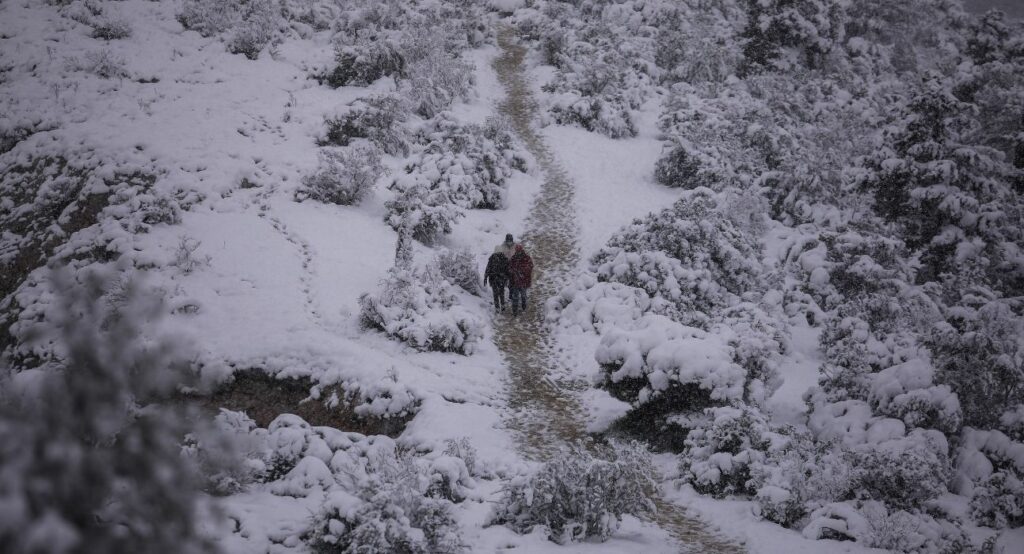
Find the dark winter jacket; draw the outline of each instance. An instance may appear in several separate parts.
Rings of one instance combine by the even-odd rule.
[[[532,258],[523,249],[521,245],[517,245],[515,253],[509,262],[509,266],[511,277],[511,287],[523,289],[528,288],[532,285],[532,279],[533,265]]]
[[[485,284],[489,284],[492,288],[501,288],[505,287],[509,280],[509,262],[505,255],[499,252],[495,252],[489,257],[485,271],[484,278]]]

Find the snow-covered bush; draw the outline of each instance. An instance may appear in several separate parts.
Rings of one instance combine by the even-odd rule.
[[[15,507],[0,518],[0,543],[11,552],[139,552],[143,551],[214,552],[211,544],[199,534],[196,513],[198,498],[193,467],[179,455],[179,441],[188,428],[179,404],[170,400],[179,386],[188,386],[193,376],[181,345],[160,334],[155,322],[163,312],[158,296],[134,282],[125,288],[124,299],[114,312],[104,296],[116,275],[100,269],[71,274],[69,269],[52,276],[54,336],[62,355],[56,367],[32,367],[16,373],[3,366],[0,403],[0,503]]]
[[[757,239],[739,230],[723,211],[722,201],[709,189],[698,189],[678,200],[672,207],[634,222],[614,235],[603,249],[593,257],[592,264],[597,266],[617,257],[620,251],[635,252],[660,251],[681,262],[683,266],[735,295],[756,290],[761,286],[760,244]],[[716,286],[708,282],[707,286]]]
[[[642,290],[652,299],[649,310],[684,324],[707,329],[710,324],[710,314],[726,305],[725,291],[714,281],[710,272],[686,266],[679,260],[661,251],[630,252],[618,249],[613,257],[606,251],[599,253],[604,261],[596,266],[596,277],[600,282],[619,283]]]
[[[663,83],[683,82],[695,84],[705,82],[719,83],[735,73],[741,61],[740,46],[732,37],[735,33],[731,22],[742,19],[729,13],[736,8],[728,3],[723,3],[717,8],[729,16],[723,18],[703,10],[692,14],[676,15],[661,26],[655,44],[654,61],[664,72],[661,78]]]
[[[842,4],[833,0],[767,0],[767,1],[745,1],[747,12],[747,24],[741,35],[743,39],[744,72],[755,72],[769,70],[788,71],[803,67],[815,68],[821,65],[824,57],[841,42],[844,34]]]
[[[716,189],[722,177],[707,168],[700,153],[692,150],[685,143],[672,146],[665,155],[660,158],[655,165],[654,175],[655,181],[667,187],[692,189],[702,187]]]
[[[1024,318],[1016,314],[1006,302],[991,301],[975,309],[964,307],[958,310],[958,319],[937,324],[927,340],[937,372],[936,380],[949,386],[956,393],[963,408],[964,423],[979,428],[994,428],[1005,411],[1024,403]]]
[[[428,266],[422,270],[416,271],[397,267],[392,269],[382,284],[382,290],[377,295],[363,294],[359,300],[363,325],[380,330],[420,350],[455,352],[468,355],[474,351],[476,343],[483,338],[483,324],[475,315],[458,305],[450,284],[434,267]]]
[[[172,265],[178,269],[182,274],[188,275],[198,269],[209,265],[211,259],[208,255],[202,256],[195,255],[202,243],[199,240],[183,234],[179,239],[178,245],[175,251],[174,258]]]
[[[780,364],[782,355],[787,352],[787,336],[785,327],[760,306],[752,302],[739,302],[715,314],[712,332],[726,339],[732,350],[732,360],[746,371],[744,397],[744,401],[762,407],[782,383],[780,376]]]
[[[901,552],[918,552],[939,553],[972,551],[972,542],[969,536],[950,521],[935,518],[924,512],[891,509],[880,501],[860,501],[836,502],[817,508],[808,517],[809,522],[802,531],[804,537],[810,539],[827,539],[843,541],[856,541],[866,546]]]
[[[275,3],[271,0],[250,0],[246,2],[241,21],[235,25],[232,33],[227,42],[227,50],[234,54],[242,54],[251,60],[257,59],[263,48],[273,40],[278,32],[277,26],[280,15]]]
[[[538,525],[545,526],[549,539],[560,544],[586,540],[607,540],[616,530],[624,514],[640,515],[654,510],[650,496],[653,485],[653,472],[649,455],[639,443],[613,443],[606,447],[594,447],[592,452],[580,443],[565,449],[531,476],[518,478],[512,482],[491,515],[491,523],[507,525],[519,533],[529,533]]]
[[[986,431],[964,428],[957,454],[957,476],[954,482],[954,490],[970,499],[970,515],[979,524],[996,528],[1024,526],[1024,443],[1012,439],[999,431]]]
[[[108,49],[101,49],[86,53],[84,60],[80,61],[76,60],[73,63],[77,69],[91,73],[103,79],[125,78],[130,75],[125,66],[126,63],[124,59]]]
[[[680,461],[683,482],[692,484],[696,491],[719,498],[736,494],[752,495],[757,491],[751,478],[751,467],[762,463],[771,444],[773,434],[765,417],[756,409],[745,407],[722,407],[705,409],[707,422],[696,427],[689,432]]]
[[[476,259],[469,250],[455,250],[443,249],[432,262],[440,275],[451,283],[458,286],[470,294],[479,295],[484,291]]]
[[[247,485],[263,480],[268,469],[266,462],[266,434],[256,433],[257,424],[243,412],[236,412],[222,408],[215,418],[213,428],[194,432],[187,436],[183,448],[183,455],[196,461],[200,471],[206,481],[204,489],[210,493],[218,495],[232,494],[240,491]]]
[[[1017,472],[1000,471],[993,473],[975,486],[970,503],[971,516],[978,524],[999,529],[1007,527],[1015,528],[1024,525],[1024,486]]]
[[[659,10],[652,6],[643,7],[629,4],[618,6],[608,5],[606,11],[595,5],[545,7],[555,22],[539,18],[527,35],[541,41],[540,47],[546,61],[558,68],[551,80],[541,88],[550,94],[548,113],[556,123],[577,126],[615,138],[635,137],[638,130],[631,111],[640,107],[649,94],[657,68],[653,62],[653,30],[648,27],[641,31],[642,19],[649,18]]]
[[[257,59],[260,51],[278,35],[282,12],[278,3],[271,0],[186,0],[176,18],[185,29],[193,30],[205,37],[212,37],[228,31],[232,31],[227,40],[228,52],[245,55],[248,59]]]
[[[210,37],[218,34],[228,29],[236,22],[239,15],[239,0],[185,0],[180,11],[177,16],[178,20],[185,29],[193,30],[205,37]]]
[[[366,86],[383,77],[389,76],[402,77],[406,70],[406,61],[393,41],[384,37],[365,37],[350,45],[339,45],[335,53],[336,66],[324,76],[324,80],[332,87],[351,86]]]
[[[303,178],[303,187],[295,194],[299,200],[310,198],[322,202],[346,205],[357,204],[371,191],[376,182],[385,172],[379,151],[376,146],[369,144],[357,144],[340,148],[322,148],[318,153],[320,163],[316,172]]]
[[[490,119],[483,125],[464,125],[459,123],[448,113],[442,113],[430,121],[418,134],[418,140],[425,145],[423,150],[411,159],[405,167],[406,173],[429,182],[431,189],[439,191],[446,195],[451,203],[470,209],[499,209],[504,206],[506,183],[515,170],[525,171],[527,164],[526,159],[505,122],[499,119]]]
[[[476,467],[477,452],[470,442],[468,437],[462,437],[458,439],[447,439],[444,455],[462,460],[462,461],[470,475],[477,475],[477,465]]]
[[[901,509],[915,509],[946,491],[946,484],[951,476],[950,461],[948,455],[948,442],[942,433],[932,430],[914,429],[905,436],[858,447],[853,450],[857,494],[885,502],[889,506]]]
[[[351,108],[342,114],[325,120],[326,130],[324,138],[320,141],[321,145],[331,144],[339,146],[347,146],[355,139],[367,139],[389,155],[404,155],[408,153],[408,146],[405,135],[404,123],[408,117],[408,112],[401,99],[391,95],[380,95],[375,97],[362,98],[352,103]]]
[[[594,357],[602,369],[600,386],[617,398],[632,404],[633,408],[620,423],[626,430],[642,436],[658,449],[681,450],[688,428],[687,417],[708,408],[742,400],[746,389],[746,370],[734,362],[734,351],[729,345],[729,338],[677,323],[657,314],[646,314],[624,330],[614,327],[604,332]]]
[[[848,449],[832,441],[815,441],[809,432],[791,428],[783,428],[776,437],[772,435],[764,462],[751,465],[751,480],[747,486],[756,490],[756,499],[762,517],[786,527],[794,526],[811,512],[827,504],[849,498],[855,485],[853,459]]]
[[[618,102],[603,98],[594,98],[580,95],[574,92],[567,92],[561,94],[554,99],[549,111],[555,123],[562,125],[578,126],[589,131],[596,132],[612,138],[628,138],[636,136],[638,131],[631,114],[627,107]]]
[[[455,554],[465,550],[448,500],[429,496],[429,485],[432,481],[430,470],[418,465],[410,454],[399,451],[393,445],[370,449],[364,456],[336,455],[331,460],[332,470],[346,474],[346,489],[330,492],[315,520],[308,541],[317,552],[347,554],[385,554],[397,552],[412,554]]]
[[[425,118],[431,118],[446,109],[457,99],[467,99],[473,84],[473,65],[450,53],[445,49],[444,38],[430,29],[423,28],[410,35],[409,42],[403,45],[403,55],[406,59],[405,78],[402,87],[402,91],[409,101],[415,113]]]
[[[457,219],[464,216],[462,209],[452,201],[448,191],[437,186],[440,181],[431,180],[431,175],[419,172],[400,174],[387,188],[395,193],[395,197],[385,203],[386,212],[385,221],[399,233],[399,243],[413,238],[428,245],[434,243],[443,235],[451,233],[453,225]]]
[[[93,38],[104,40],[116,40],[128,38],[132,35],[132,28],[129,22],[123,19],[109,17],[105,17],[92,21],[93,30],[92,34]]]
[[[960,430],[963,418],[959,397],[946,385],[934,385],[934,369],[921,359],[915,359],[904,363],[893,366],[870,376],[870,390],[867,398],[876,414],[902,420],[910,428],[917,427],[940,430],[950,436],[955,436]]]

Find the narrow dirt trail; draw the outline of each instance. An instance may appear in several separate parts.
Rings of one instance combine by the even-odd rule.
[[[508,422],[524,455],[533,460],[546,461],[563,446],[587,436],[576,391],[586,387],[586,383],[575,383],[560,366],[554,353],[554,342],[544,323],[543,302],[563,286],[579,260],[578,229],[575,214],[573,183],[532,125],[538,109],[522,66],[527,49],[518,44],[514,31],[504,27],[499,33],[498,42],[503,54],[495,60],[494,67],[507,94],[498,111],[509,118],[515,131],[536,159],[545,177],[541,190],[534,199],[525,226],[522,242],[533,258],[536,269],[527,312],[516,320],[505,320],[506,314],[496,326],[496,342],[509,369],[507,392],[511,414]],[[654,499],[657,509],[651,520],[670,533],[680,544],[680,552],[721,553],[740,553],[743,549],[709,532],[703,524],[684,515],[680,508],[658,497]]]

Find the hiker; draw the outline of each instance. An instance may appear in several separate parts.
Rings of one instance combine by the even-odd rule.
[[[505,241],[497,246],[494,251],[496,253],[502,253],[506,258],[510,260],[514,254],[514,250],[515,244],[513,239],[513,235],[509,233],[505,237]]]
[[[533,263],[531,258],[525,251],[522,245],[517,244],[515,247],[515,252],[509,261],[510,283],[510,298],[512,305],[512,315],[517,316],[520,311],[526,312],[527,290],[532,284]]]
[[[509,259],[501,252],[496,251],[489,257],[485,271],[484,278],[485,285],[489,285],[492,288],[494,303],[496,311],[501,312],[505,310],[506,306],[505,290],[509,283]]]

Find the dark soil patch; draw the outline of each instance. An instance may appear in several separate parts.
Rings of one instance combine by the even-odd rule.
[[[349,432],[356,432],[367,435],[386,435],[394,438],[400,434],[412,418],[412,414],[391,417],[361,416],[355,413],[357,402],[340,387],[330,387],[322,391],[321,399],[307,399],[315,383],[308,379],[285,378],[279,379],[259,371],[248,371],[235,374],[233,381],[223,386],[209,395],[189,397],[204,411],[214,415],[220,408],[244,412],[260,426],[265,428],[280,414],[295,414],[314,426],[326,426]],[[330,408],[325,402],[335,392],[340,400],[336,406]]]

